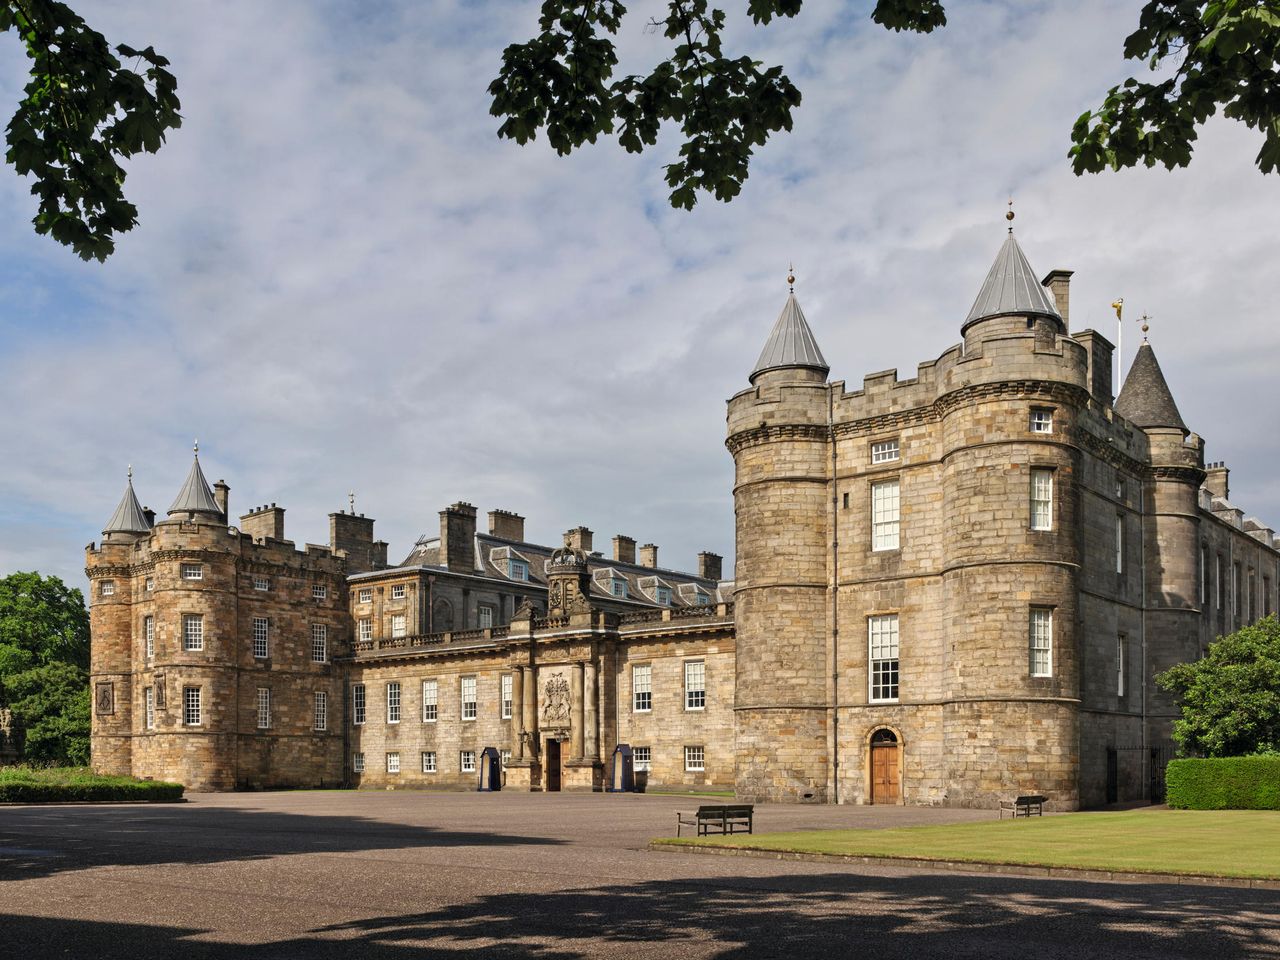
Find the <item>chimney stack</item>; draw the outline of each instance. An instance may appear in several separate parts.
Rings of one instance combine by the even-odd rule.
[[[373,569],[373,534],[374,520],[351,512],[342,511],[329,514],[330,528],[330,547],[335,555],[345,557],[347,574],[363,573]]]
[[[645,567],[652,568],[656,568],[658,564],[658,545],[649,543],[642,546],[639,551],[639,565]]]
[[[565,546],[588,553],[592,552],[593,532],[584,526],[578,526],[567,531],[564,535],[564,542]]]
[[[722,568],[723,558],[717,554],[703,551],[697,555],[698,559],[697,571],[699,577],[719,581],[722,577]]]
[[[1042,285],[1048,289],[1054,299],[1055,305],[1062,319],[1064,330],[1069,332],[1069,283],[1074,271],[1063,269],[1056,269],[1049,272],[1042,281]]]
[[[613,558],[616,562],[632,564],[636,563],[636,543],[634,539],[620,534],[614,537],[612,541],[613,549]]]
[[[490,535],[504,539],[519,542],[524,542],[524,517],[516,513],[500,509],[495,509],[488,512],[488,531]]]
[[[1211,494],[1224,500],[1229,500],[1229,469],[1222,460],[1208,464],[1206,470],[1206,478],[1203,485]]]
[[[229,486],[221,478],[214,486],[214,498],[222,515],[224,523],[229,521]]]
[[[449,571],[474,573],[475,560],[476,508],[467,502],[456,502],[445,510],[440,511],[440,557]]]
[[[240,532],[250,535],[255,542],[261,542],[267,539],[283,540],[285,536],[284,531],[284,510],[273,503],[255,508],[240,518]]]

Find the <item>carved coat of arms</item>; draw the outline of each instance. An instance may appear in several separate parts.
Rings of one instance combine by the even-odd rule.
[[[548,678],[545,689],[545,697],[546,701],[543,711],[543,722],[547,727],[568,726],[570,717],[570,691],[568,682],[562,673]]]

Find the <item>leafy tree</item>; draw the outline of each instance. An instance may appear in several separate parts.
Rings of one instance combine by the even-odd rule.
[[[727,15],[704,0],[668,0],[666,17],[648,22],[673,44],[670,53],[645,76],[613,77],[618,60],[613,42],[627,10],[619,0],[543,0],[538,36],[506,47],[500,74],[490,85],[492,115],[503,119],[497,134],[527,144],[541,129],[562,156],[602,135],[614,135],[629,153],[654,145],[662,122],[678,122],[684,138],[677,160],[665,168],[672,207],[693,208],[700,190],[727,202],[739,193],[754,149],[779,130],[789,130],[802,95],[778,65],[765,68],[750,55],[729,56],[721,43]],[[1076,174],[1160,163],[1169,168],[1189,164],[1198,127],[1219,109],[1265,134],[1257,165],[1269,173],[1280,163],[1280,0],[1149,0],[1141,12],[1138,29],[1125,40],[1125,55],[1171,75],[1155,83],[1130,78],[1110,91],[1099,110],[1086,112],[1075,123],[1069,155]],[[947,23],[941,0],[876,0],[871,19],[889,30],[929,33]],[[803,0],[747,0],[747,13],[756,25],[799,14]]]
[[[1173,736],[1184,752],[1216,757],[1280,752],[1280,622],[1274,614],[1223,638],[1210,646],[1206,657],[1198,662],[1180,664],[1155,677],[1162,688],[1180,695],[1182,716],[1174,723]]]
[[[141,151],[156,152],[164,141],[166,131],[181,125],[175,78],[165,69],[170,63],[150,47],[140,50],[119,44],[113,53],[105,38],[66,5],[56,0],[0,0],[0,34],[15,30],[30,60],[30,78],[21,101],[6,129],[6,159],[20,173],[34,176],[31,192],[40,199],[34,222],[36,231],[71,247],[82,259],[103,261],[114,250],[115,234],[133,229],[137,222],[137,208],[125,198],[122,188],[126,175],[119,161]],[[132,63],[125,67],[115,54]]]
[[[34,572],[21,572],[0,579],[0,706],[9,706],[20,730],[24,758],[34,761],[87,763],[89,743],[89,620],[81,590],[67,587],[57,576],[44,577]]]

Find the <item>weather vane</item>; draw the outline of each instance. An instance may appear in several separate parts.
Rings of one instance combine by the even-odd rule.
[[[1007,203],[1009,208],[1005,216],[1009,223],[1008,231],[1011,235],[1013,229],[1012,222],[1015,218],[1015,214],[1013,210],[1013,200],[1011,195]]]
[[[1147,335],[1149,331],[1149,322],[1152,318],[1148,314],[1144,313],[1141,317],[1141,328],[1144,335],[1144,342],[1149,342]]]
[[[795,280],[793,263],[789,263],[787,282],[789,286],[789,291],[793,293]]]

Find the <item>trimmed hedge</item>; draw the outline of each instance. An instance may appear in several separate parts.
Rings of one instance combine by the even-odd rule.
[[[0,770],[0,803],[127,802],[173,802],[181,799],[184,791],[183,785],[169,782],[136,780],[129,777],[95,775],[90,771],[74,768],[36,769],[20,767]]]
[[[1280,756],[1245,756],[1239,757],[1192,759],[1177,759],[1169,762],[1166,771],[1166,802],[1172,808],[1213,810],[1232,809],[1280,810]]]

